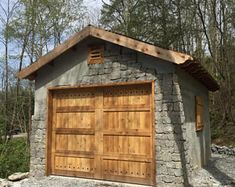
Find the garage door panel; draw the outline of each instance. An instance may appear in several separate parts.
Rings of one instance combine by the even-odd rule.
[[[79,172],[94,173],[94,159],[92,158],[81,158],[77,157],[61,156],[55,156],[55,170],[70,171]]]
[[[94,139],[95,141],[94,135],[75,135],[63,134],[59,134],[57,135],[56,136],[56,152],[67,152],[68,154],[69,150],[71,152],[93,152],[95,147],[94,146]]]
[[[151,178],[151,163],[149,162],[128,161],[118,160],[111,160],[107,159],[106,161],[104,158],[103,163],[104,171],[104,175],[108,177],[110,176],[114,176],[119,177],[120,180],[127,180],[128,182],[128,178],[126,177],[140,178],[150,180]]]
[[[153,184],[153,158],[152,113],[152,99],[151,84],[137,84],[135,85],[125,85],[102,87],[70,89],[61,89],[52,93],[53,103],[51,138],[51,147],[49,155],[51,167],[49,170],[50,174],[100,179],[146,184]]]
[[[56,128],[94,128],[95,120],[95,112],[78,112],[74,113],[56,113]]]
[[[144,106],[146,107],[150,105],[150,96],[149,98],[150,93],[149,88],[144,86],[143,87],[139,86],[127,86],[129,87],[124,86],[122,87],[114,87],[107,89],[104,90],[103,95],[103,104],[104,108],[122,107],[131,106]]]
[[[72,93],[74,92],[68,93],[60,93],[56,95],[56,106],[58,107],[62,107],[85,106],[94,106],[95,102],[95,96],[94,92],[86,91],[81,91],[78,93]]]
[[[121,112],[104,112],[104,120],[103,118],[104,124],[104,129],[107,130],[121,131],[126,130],[135,130],[145,132],[150,132],[152,127],[150,121],[151,117],[151,113],[148,111],[123,111]]]
[[[136,156],[134,155],[141,156],[145,156],[149,158],[151,158],[151,150],[149,146],[151,145],[151,137],[129,136],[121,136],[113,135],[115,136],[109,135],[105,135],[103,139],[104,145],[103,149],[104,153],[112,155],[131,155]]]

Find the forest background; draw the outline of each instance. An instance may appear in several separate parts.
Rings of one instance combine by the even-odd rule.
[[[13,135],[19,133],[26,133],[29,137],[31,124],[31,116],[33,115],[34,85],[32,81],[18,79],[16,75],[18,71],[30,64],[34,63],[37,59],[61,43],[73,34],[89,24],[127,35],[153,44],[165,48],[183,52],[194,56],[210,72],[220,85],[220,90],[214,93],[210,93],[210,114],[212,138],[212,142],[220,145],[235,146],[235,0],[229,0],[55,0],[0,0],[0,166],[0,177],[4,177],[15,171],[27,171],[29,163],[29,138],[25,138],[13,139]]]

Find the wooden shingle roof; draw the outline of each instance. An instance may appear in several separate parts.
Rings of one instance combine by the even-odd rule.
[[[39,58],[36,62],[20,71],[17,76],[22,79],[26,78],[31,80],[34,79],[36,73],[39,69],[53,60],[63,53],[77,44],[84,39],[90,36],[96,38],[122,46],[139,52],[171,62],[178,65],[192,76],[198,80],[203,84],[211,91],[215,91],[219,89],[219,85],[215,80],[206,70],[202,65],[195,60],[192,56],[182,53],[171,50],[161,48],[154,45],[125,36],[92,26],[88,26],[84,28],[84,29],[77,33],[45,55]]]

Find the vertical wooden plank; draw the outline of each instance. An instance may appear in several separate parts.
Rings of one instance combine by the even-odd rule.
[[[46,147],[47,145],[46,150],[46,176],[50,175],[51,173],[51,139],[52,139],[51,135],[52,129],[53,113],[52,115],[53,107],[53,103],[52,92],[48,90],[47,93],[47,123],[46,140]]]
[[[155,103],[155,81],[152,81],[151,87],[151,91],[150,102],[151,112],[152,128],[150,129],[152,133],[152,148],[150,152],[152,156],[152,163],[153,169],[151,173],[152,173],[152,178],[153,186],[155,187],[156,185],[156,162],[155,164],[156,160],[156,143],[155,139],[156,135],[155,130],[155,106],[156,108]]]
[[[55,132],[56,124],[56,118],[57,120],[56,113],[56,107],[53,106],[56,106],[56,99],[54,96],[52,99],[52,116],[51,131],[51,158],[50,156],[51,162],[51,173],[54,173],[55,167],[55,154],[56,140],[55,142],[56,138]]]
[[[103,134],[102,130],[103,126],[103,93],[101,89],[97,89],[96,93],[95,94],[95,120],[96,118],[95,127],[95,145],[96,149],[95,154],[95,168],[96,168],[95,172],[94,177],[98,179],[103,179],[102,155],[103,155]]]

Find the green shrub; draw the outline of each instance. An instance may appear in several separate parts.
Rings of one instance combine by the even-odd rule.
[[[1,143],[0,146],[0,178],[5,178],[11,174],[17,172],[24,172],[29,171],[29,147],[28,147],[26,138],[16,138],[11,140],[6,143]]]

